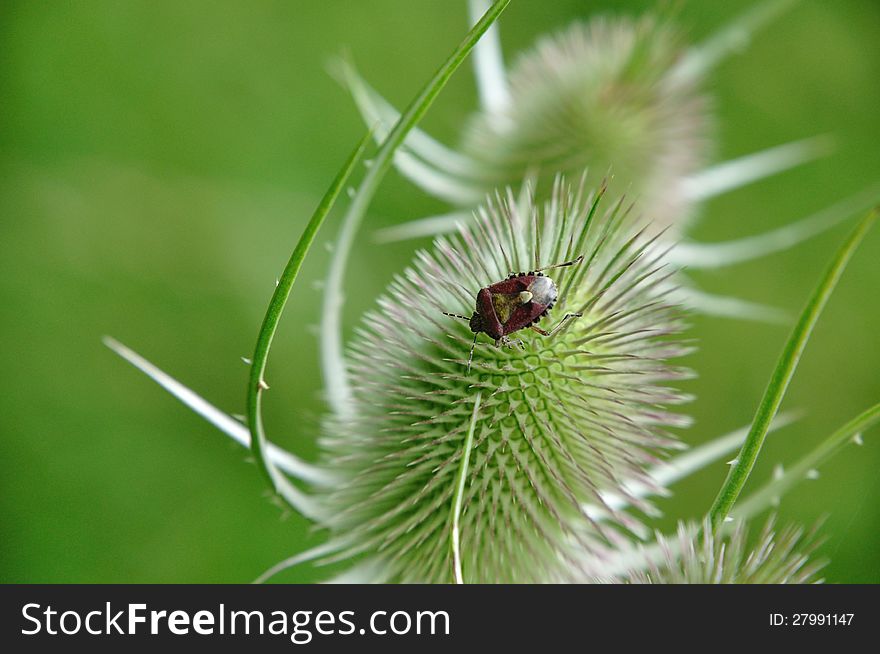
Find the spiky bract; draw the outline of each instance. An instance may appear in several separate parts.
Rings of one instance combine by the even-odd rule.
[[[631,189],[650,210],[655,227],[681,223],[688,213],[683,181],[705,163],[708,146],[708,105],[696,88],[694,79],[674,73],[683,50],[676,29],[648,15],[639,19],[602,17],[572,25],[555,34],[541,38],[532,50],[521,55],[510,73],[510,104],[500,111],[479,114],[466,134],[463,148],[476,162],[487,189],[516,183],[528,173],[537,172],[541,181],[537,188],[550,188],[549,182],[559,172],[576,175],[583,169],[614,174],[616,189]]]
[[[818,575],[825,562],[810,559],[817,544],[812,533],[806,534],[802,527],[788,526],[778,532],[773,531],[775,522],[772,517],[765,524],[756,542],[749,546],[747,525],[742,521],[729,535],[715,535],[707,521],[700,529],[696,524],[680,525],[675,538],[658,537],[656,546],[661,556],[651,559],[645,569],[632,573],[625,581],[630,583],[675,584],[799,584],[820,582]]]
[[[478,211],[476,221],[454,238],[441,238],[393,283],[359,328],[350,355],[354,402],[350,418],[331,417],[323,443],[326,463],[342,480],[323,497],[329,527],[344,557],[362,554],[377,564],[373,581],[442,582],[451,581],[450,529],[456,479],[478,391],[482,393],[460,516],[463,575],[466,582],[554,581],[563,578],[568,567],[633,519],[612,511],[610,524],[591,524],[582,505],[602,503],[600,492],[620,491],[625,481],[649,482],[643,470],[678,442],[667,430],[687,422],[666,408],[686,398],[666,384],[688,373],[665,362],[686,350],[675,335],[683,327],[677,309],[665,300],[668,276],[659,262],[660,254],[641,233],[636,234],[621,200],[607,210],[600,206],[604,187],[590,193],[558,181],[551,200],[539,208],[509,196],[497,198]],[[569,311],[584,312],[551,339],[527,330],[512,335],[522,339],[522,347],[498,348],[481,335],[469,374],[465,366],[473,337],[466,324],[444,316],[443,311],[471,314],[477,290],[514,273],[573,258],[585,254],[582,264],[549,272],[559,286],[559,297],[545,328]]]

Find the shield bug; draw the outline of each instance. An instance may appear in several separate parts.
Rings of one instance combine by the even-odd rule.
[[[549,312],[557,298],[558,292],[555,282],[542,271],[576,265],[584,259],[582,254],[572,261],[546,266],[530,272],[513,272],[504,280],[480,289],[476,297],[476,309],[471,317],[445,312],[445,315],[467,321],[475,337],[469,355],[467,367],[469,373],[475,346],[479,333],[485,333],[495,340],[495,345],[512,345],[509,335],[523,329],[529,328],[546,337],[552,336],[570,319],[580,317],[582,313],[567,313],[551,331],[546,331],[536,326],[537,322]]]

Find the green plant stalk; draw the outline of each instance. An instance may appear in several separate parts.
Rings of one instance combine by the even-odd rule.
[[[277,283],[259,331],[252,360],[247,392],[247,420],[251,435],[251,449],[255,462],[269,481],[274,491],[284,496],[282,489],[288,484],[265,455],[266,443],[261,411],[262,392],[267,386],[264,379],[270,348],[286,303],[304,260],[313,243],[318,231],[329,213],[370,139],[372,132],[368,132],[353,150],[323,197],[302,234],[287,263]]]
[[[713,531],[717,532],[731,510],[746,483],[760,452],[771,422],[778,410],[814,327],[853,253],[877,217],[880,210],[874,209],[864,217],[839,250],[800,316],[785,345],[754,417],[750,431],[722,486],[709,511],[709,516]]]
[[[854,438],[880,422],[880,402],[860,414],[841,427],[777,479],[772,480],[739,503],[733,512],[736,519],[748,519],[766,508],[794,485],[806,477],[813,470],[829,459]]]
[[[341,316],[343,300],[342,286],[347,262],[358,228],[381,181],[392,164],[394,153],[430,107],[437,96],[482,36],[506,8],[511,0],[497,0],[468,33],[464,39],[405,110],[383,143],[354,196],[344,219],[324,289],[324,300],[321,325],[321,359],[328,401],[332,410],[339,416],[346,416],[350,410],[350,388],[343,354]]]
[[[454,577],[456,584],[464,584],[462,570],[460,548],[460,529],[459,525],[466,480],[476,424],[481,402],[481,392],[478,392],[475,399],[473,411],[468,433],[463,448],[462,457],[458,475],[452,512],[451,547],[453,557]]]

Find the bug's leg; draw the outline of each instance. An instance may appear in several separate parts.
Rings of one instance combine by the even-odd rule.
[[[534,331],[546,337],[551,337],[556,333],[571,319],[581,317],[583,313],[567,313],[556,326],[549,331],[546,331],[533,325],[530,328]]]
[[[496,348],[500,345],[512,348],[518,346],[524,350],[525,346],[522,339],[511,339],[505,335],[500,339],[496,340]]]
[[[478,333],[475,333],[473,342],[469,354],[467,365],[467,373],[469,374],[473,357],[474,350],[477,342]]]
[[[583,255],[580,255],[575,259],[567,262],[550,265],[540,268],[532,272],[541,272],[547,270],[558,268],[571,266],[576,265],[583,261],[584,257]]]
[[[467,372],[469,373],[473,357],[474,350],[476,345],[477,339],[479,332],[475,332],[473,341],[472,346],[470,349],[467,365]],[[471,318],[457,314],[446,312],[442,312],[444,315],[455,318],[470,322]]]

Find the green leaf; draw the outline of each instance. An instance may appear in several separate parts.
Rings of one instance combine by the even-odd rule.
[[[712,526],[715,532],[727,517],[740,494],[756,462],[771,422],[778,410],[814,327],[853,253],[877,217],[880,210],[874,209],[864,217],[837,253],[806,306],[786,343],[754,418],[747,438],[724,483],[710,509],[709,515]]]

